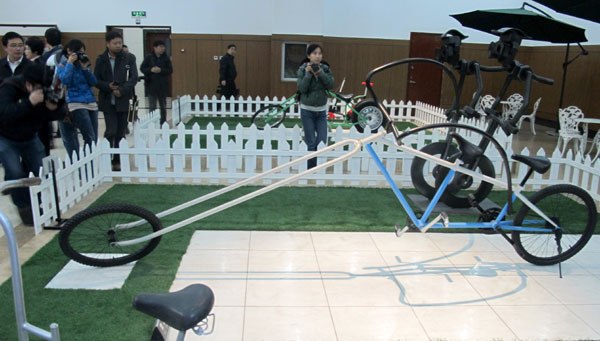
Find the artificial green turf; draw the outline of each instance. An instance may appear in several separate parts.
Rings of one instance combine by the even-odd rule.
[[[188,246],[191,237],[195,229],[222,230],[352,231],[385,231],[393,234],[393,224],[406,222],[406,215],[391,190],[374,188],[322,187],[283,187],[165,235],[156,249],[147,256],[138,261],[122,289],[114,290],[69,290],[43,289],[69,260],[61,251],[56,238],[43,247],[22,267],[28,322],[47,330],[50,323],[59,323],[62,340],[149,340],[154,320],[134,310],[130,304],[138,292],[167,292],[173,281],[180,261]],[[144,207],[156,213],[215,190],[219,186],[118,184],[114,186],[99,198],[94,205],[118,202],[134,204]],[[11,283],[9,279],[0,286],[0,321],[4,322],[0,330],[0,340],[17,340],[13,306]],[[256,189],[256,186],[248,186],[162,219],[164,227]],[[506,192],[493,192],[489,198],[499,203],[505,200]],[[476,217],[454,217],[455,221],[476,219]]]

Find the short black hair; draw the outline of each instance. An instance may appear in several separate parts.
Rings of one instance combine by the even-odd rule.
[[[25,43],[25,45],[29,47],[32,52],[39,56],[43,55],[45,45],[41,38],[37,37],[38,36],[28,37]]]
[[[235,44],[231,44],[227,46],[227,50],[228,50],[233,47],[237,48]]]
[[[25,81],[29,82],[33,85],[49,86],[51,81],[46,75],[49,74],[45,70],[46,66],[41,64],[35,63],[29,63],[24,69],[22,74]]]
[[[22,40],[24,43],[24,38],[19,34],[15,32],[11,31],[8,31],[2,38],[2,43],[4,47],[7,47],[8,41],[13,39],[18,38]]]
[[[122,35],[117,31],[110,31],[106,33],[105,37],[105,41],[108,42],[112,41],[114,39],[118,38],[123,39]]]
[[[155,42],[154,40],[153,47],[156,47],[161,45],[165,46],[165,42],[161,40],[156,40]]]
[[[123,49],[124,48],[128,48],[129,47],[125,44],[122,44]]]
[[[49,28],[45,31],[45,35],[46,42],[50,45],[54,47],[55,46],[60,45],[62,40],[61,31],[57,28],[51,27],[53,28]]]

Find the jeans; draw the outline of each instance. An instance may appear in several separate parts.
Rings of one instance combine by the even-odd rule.
[[[106,128],[104,136],[109,142],[111,148],[118,148],[120,140],[125,136],[125,132],[127,125],[127,112],[118,112],[114,106],[110,106],[107,110],[103,112],[104,114]],[[119,164],[120,162],[119,154],[113,154],[112,164]]]
[[[307,146],[308,151],[316,151],[317,147],[320,142],[327,143],[327,134],[328,130],[327,123],[327,116],[326,111],[317,112],[301,109],[301,116],[304,132],[304,140]],[[317,158],[312,158],[307,161],[307,167],[312,168],[316,166]]]
[[[77,129],[81,132],[85,145],[89,145],[91,149],[92,143],[97,143],[98,137],[98,111],[83,109],[78,109],[71,112],[72,122],[70,123],[59,121],[59,128],[64,145],[70,158],[72,157],[73,152],[78,153],[80,148]]]
[[[162,125],[166,120],[167,111],[166,104],[166,97],[157,96],[151,95],[148,96],[149,106],[149,111],[151,112],[157,109],[157,101],[160,107],[160,123],[161,127]]]
[[[43,145],[37,136],[30,140],[21,142],[10,140],[0,136],[0,159],[5,171],[5,180],[13,180],[23,178],[28,176],[27,172],[23,169],[22,160],[27,169],[37,175],[42,164],[42,160],[45,155],[45,150]],[[30,206],[29,188],[16,188],[10,190],[13,203],[20,208]]]

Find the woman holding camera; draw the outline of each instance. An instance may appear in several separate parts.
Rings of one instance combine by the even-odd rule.
[[[298,91],[300,95],[300,109],[306,144],[309,151],[316,151],[317,147],[320,142],[327,143],[327,95],[326,90],[333,88],[334,82],[333,76],[328,66],[322,62],[323,55],[321,46],[316,44],[311,44],[307,49],[307,58],[300,67],[297,73],[297,81]],[[307,167],[312,168],[316,166],[316,157],[308,160]]]
[[[91,88],[97,84],[97,80],[91,69],[90,59],[85,54],[85,46],[81,40],[73,39],[63,48],[61,59],[56,71],[61,81],[67,88],[66,95],[66,100],[68,112],[67,116],[64,121],[59,122],[59,127],[65,147],[70,157],[79,151],[79,142],[77,134],[77,129],[81,131],[85,144],[91,148],[92,143],[96,143],[98,135],[98,106]]]

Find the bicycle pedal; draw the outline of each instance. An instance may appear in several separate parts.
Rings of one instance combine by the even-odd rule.
[[[396,224],[395,227],[395,233],[398,238],[399,238],[406,232],[411,228],[409,226],[401,227],[400,225]]]

